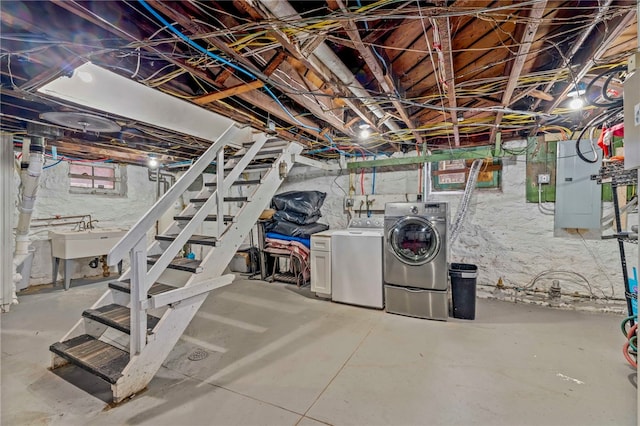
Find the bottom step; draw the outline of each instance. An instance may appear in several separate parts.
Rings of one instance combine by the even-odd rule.
[[[114,385],[122,375],[122,372],[129,361],[129,353],[85,334],[63,342],[57,342],[50,346],[50,351],[83,369]]]

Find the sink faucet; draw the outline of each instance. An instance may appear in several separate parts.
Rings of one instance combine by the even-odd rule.
[[[87,223],[87,228],[91,230],[94,229],[94,223],[99,222],[99,220],[92,220],[90,217],[89,220]]]

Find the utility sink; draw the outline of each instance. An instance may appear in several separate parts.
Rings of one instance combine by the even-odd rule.
[[[95,257],[107,254],[116,243],[126,234],[127,230],[119,228],[101,228],[82,231],[49,231],[49,237],[52,243],[52,257],[63,259],[72,259],[90,257]]]

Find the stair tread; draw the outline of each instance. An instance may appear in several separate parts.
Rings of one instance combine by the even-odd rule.
[[[89,335],[84,334],[73,338],[63,342],[57,342],[50,346],[50,351],[63,358],[110,383],[115,384],[122,375],[122,372],[129,361],[129,353],[99,340]]]
[[[251,180],[244,180],[236,181],[231,184],[233,186],[250,185],[254,185],[262,183],[260,179],[253,179]],[[217,186],[217,182],[206,182],[204,187],[213,187]]]
[[[282,139],[274,138],[270,138],[264,142],[263,146],[261,149],[265,150],[266,149],[273,148],[276,146],[282,146],[282,147],[286,146],[289,142]],[[255,142],[246,142],[248,143],[243,143],[242,146],[246,148],[250,148],[254,143]]]
[[[158,283],[154,283],[149,289],[147,293],[149,297],[172,290],[178,288],[166,284]],[[126,293],[130,293],[130,279],[120,281],[113,281],[109,283],[109,287],[113,289],[121,291]]]
[[[194,244],[215,246],[218,241],[216,237],[203,235],[192,235],[187,241],[187,243]],[[172,241],[176,239],[179,234],[165,234],[163,235],[156,235],[156,239],[162,241]]]
[[[168,268],[186,271],[188,272],[197,273],[201,268],[199,260],[178,257],[174,258],[168,266]],[[150,264],[154,264],[162,255],[149,255],[147,258],[147,262]]]
[[[195,215],[178,215],[173,217],[174,220],[181,221],[185,221],[192,220],[194,216]],[[217,221],[217,215],[207,215],[205,219],[205,221]],[[234,217],[235,216],[229,215],[224,215],[223,219],[225,222],[229,222],[233,221]]]
[[[283,147],[279,149],[271,149],[267,150],[259,151],[255,154],[255,157],[272,156],[276,156],[280,155],[283,151]],[[235,155],[232,155],[226,158],[231,159],[238,159],[242,158],[247,154],[239,154]]]
[[[244,202],[248,201],[248,197],[224,197],[224,202]],[[209,198],[210,197],[201,198],[195,197],[197,198],[192,198],[191,197],[190,202],[206,202]]]
[[[265,162],[263,163],[258,163],[250,164],[245,167],[245,170],[256,170],[267,169],[272,168],[272,167],[274,163],[272,162]]]
[[[88,309],[83,312],[83,316],[109,326],[125,333],[130,334],[130,310],[128,307],[116,304],[110,304],[94,309]],[[150,333],[159,322],[160,318],[151,315],[147,315],[147,332]]]

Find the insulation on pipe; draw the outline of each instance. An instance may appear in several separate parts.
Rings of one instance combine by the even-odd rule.
[[[28,167],[21,172],[22,186],[22,195],[19,207],[19,217],[16,232],[16,244],[15,255],[24,255],[28,254],[29,238],[29,233],[31,218],[35,204],[40,177],[42,173],[44,162],[44,137],[34,137],[31,142],[29,149]]]

